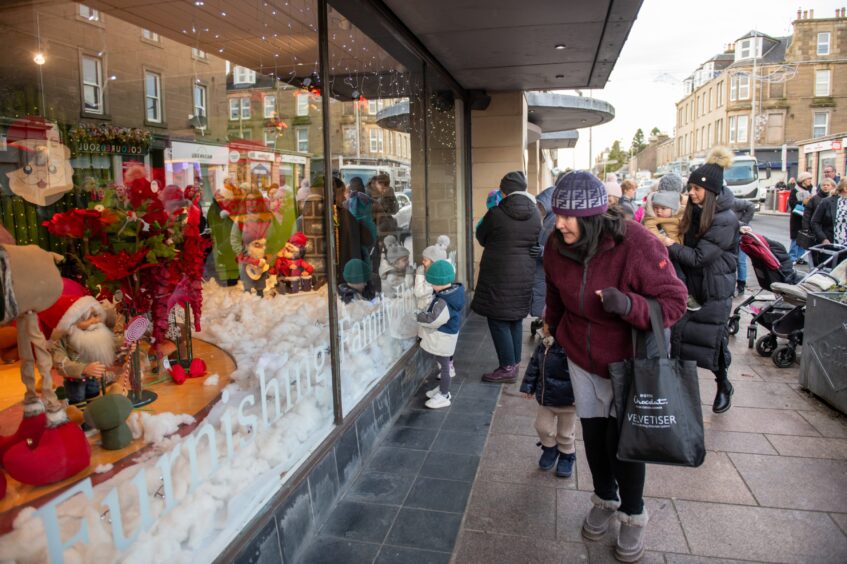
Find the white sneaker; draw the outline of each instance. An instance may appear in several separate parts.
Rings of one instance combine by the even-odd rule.
[[[449,407],[451,404],[451,396],[449,392],[445,395],[438,392],[430,399],[425,403],[425,406],[432,409],[436,409],[445,407]]]
[[[437,386],[429,390],[425,394],[427,398],[431,398],[433,397],[440,392],[440,386]]]

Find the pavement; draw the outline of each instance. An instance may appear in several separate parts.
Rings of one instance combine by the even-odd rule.
[[[432,376],[423,384],[382,439],[299,561],[306,563],[459,564],[613,562],[614,530],[599,542],[587,542],[580,535],[581,522],[589,508],[592,483],[577,425],[577,464],[573,477],[564,480],[538,469],[539,450],[534,425],[536,402],[519,395],[518,384],[501,386],[481,383],[480,374],[496,367],[496,357],[484,318],[472,314],[463,328],[454,362],[458,373],[451,386],[454,401],[448,409],[426,410],[424,392],[437,384]],[[717,562],[847,562],[847,423],[844,417],[798,387],[799,364],[784,370],[747,348],[745,337],[733,337],[730,376],[736,389],[731,410],[716,416],[710,408],[715,389],[712,373],[700,372],[707,455],[704,464],[697,469],[648,465],[645,495],[649,516],[646,563],[686,564]],[[526,324],[521,375],[533,351]]]

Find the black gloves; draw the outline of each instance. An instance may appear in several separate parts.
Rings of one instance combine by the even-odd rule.
[[[543,247],[539,245],[535,245],[530,248],[529,253],[532,258],[536,258],[537,259],[543,257],[544,247]]]
[[[630,298],[616,288],[609,287],[597,292],[600,297],[605,311],[622,317],[628,315],[631,309],[631,303]]]

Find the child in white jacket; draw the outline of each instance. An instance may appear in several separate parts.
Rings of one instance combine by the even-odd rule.
[[[421,264],[417,267],[415,276],[414,289],[416,299],[417,311],[423,311],[428,307],[432,298],[433,288],[426,280],[425,274],[428,268],[435,262],[439,260],[448,260],[448,255],[447,250],[450,244],[450,238],[446,235],[440,235],[437,239],[436,244],[425,248],[422,254]]]
[[[463,285],[455,283],[455,268],[446,260],[440,260],[433,263],[426,272],[426,281],[433,286],[434,293],[428,307],[416,316],[420,328],[421,348],[435,357],[440,369],[441,380],[438,386],[427,392],[428,399],[425,406],[434,409],[450,406],[451,396],[449,391],[451,379],[451,366],[450,359],[455,352],[465,301],[465,295]]]

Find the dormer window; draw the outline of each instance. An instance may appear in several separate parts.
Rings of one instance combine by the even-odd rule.
[[[256,72],[252,70],[245,67],[236,65],[233,72],[234,78],[233,82],[235,85],[248,84],[256,84]]]
[[[762,53],[762,47],[763,39],[760,37],[748,37],[738,42],[736,46],[735,55],[735,61],[739,61],[748,59],[761,57]]]

